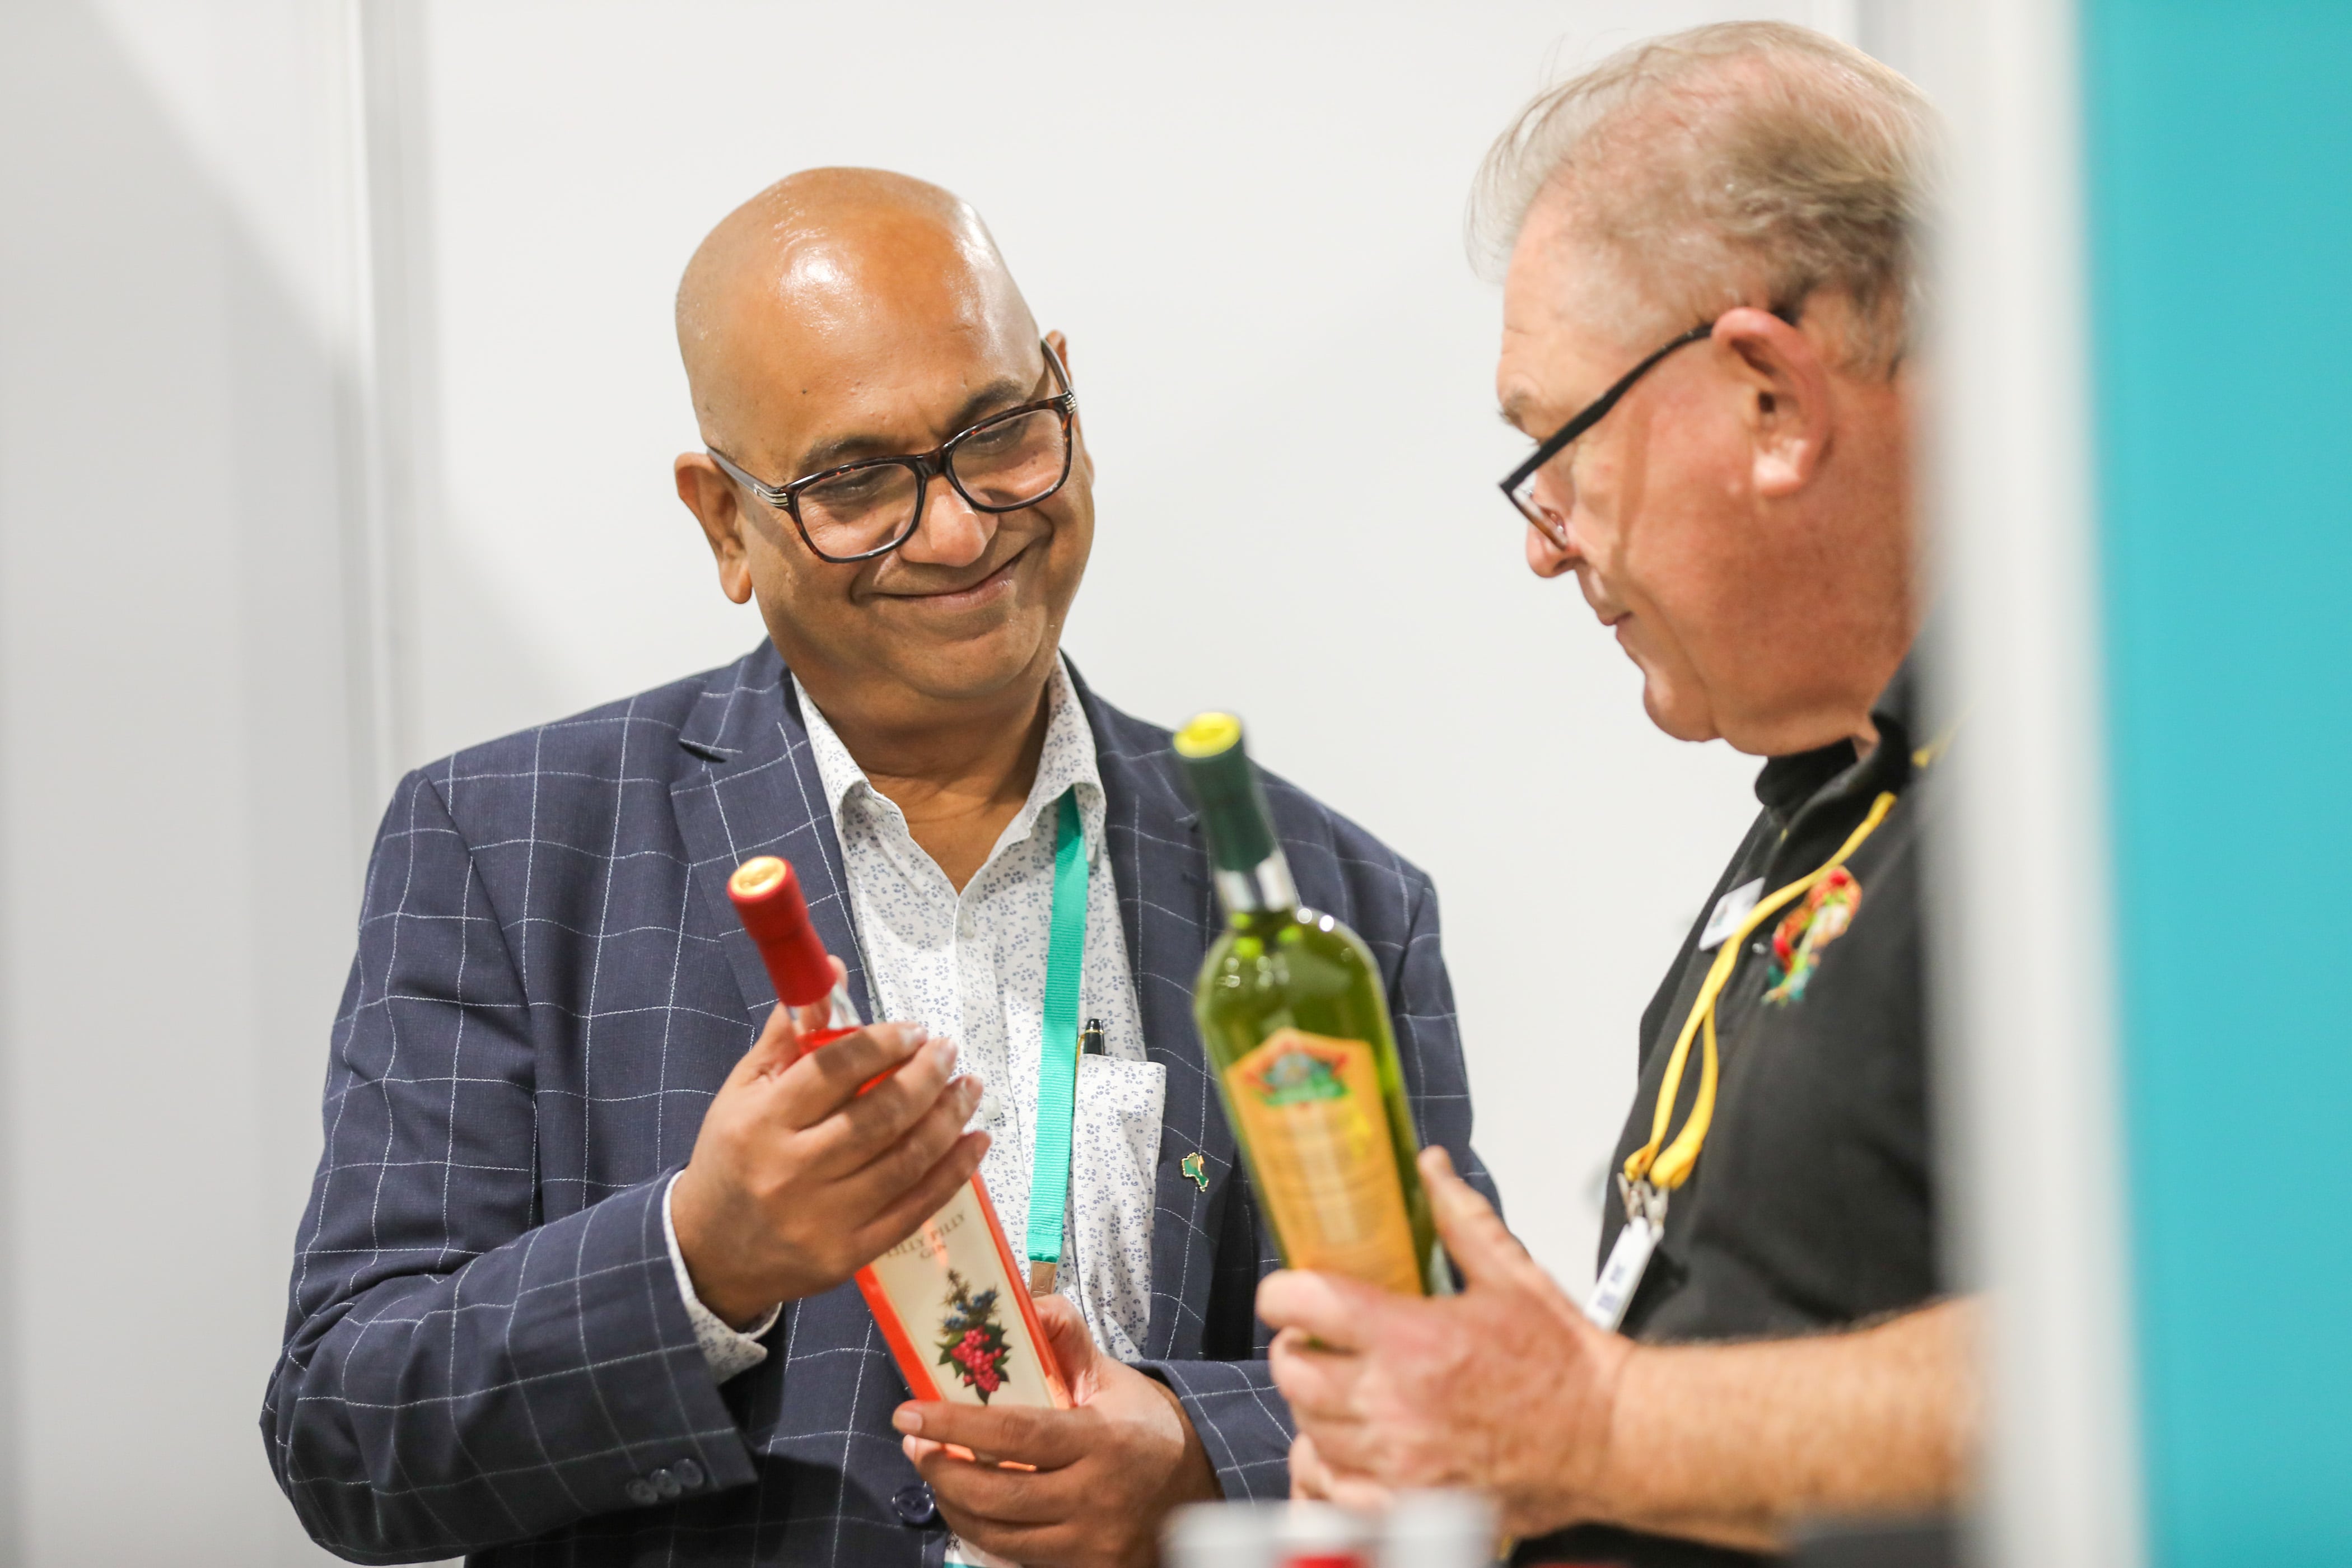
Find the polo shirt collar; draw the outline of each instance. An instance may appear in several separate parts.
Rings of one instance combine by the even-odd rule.
[[[1927,640],[1923,637],[1916,638],[1899,668],[1872,705],[1871,715],[1881,740],[1869,757],[1858,759],[1853,742],[1846,738],[1810,751],[1769,758],[1756,779],[1755,792],[1761,805],[1784,832],[1807,804],[1832,790],[1899,789],[1912,772],[1923,646]]]

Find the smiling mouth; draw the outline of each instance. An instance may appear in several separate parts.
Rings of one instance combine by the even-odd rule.
[[[887,596],[952,608],[972,602],[991,592],[1005,585],[1013,568],[1029,552],[1025,546],[984,576],[962,586],[918,592],[892,591]]]

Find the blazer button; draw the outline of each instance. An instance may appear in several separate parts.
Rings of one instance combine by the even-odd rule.
[[[650,1506],[658,1501],[660,1495],[653,1483],[643,1478],[632,1478],[624,1488],[625,1494],[631,1502],[639,1506]]]
[[[661,1497],[666,1500],[673,1500],[680,1496],[684,1489],[677,1478],[667,1468],[656,1468],[647,1477]]]
[[[695,1489],[700,1488],[708,1478],[699,1464],[689,1458],[679,1460],[670,1468],[671,1472],[685,1489]]]
[[[931,1489],[926,1484],[919,1481],[903,1488],[895,1494],[891,1500],[893,1510],[904,1523],[911,1527],[925,1527],[936,1522],[940,1516]]]

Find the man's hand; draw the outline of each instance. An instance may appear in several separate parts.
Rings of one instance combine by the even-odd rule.
[[[1331,1502],[1373,1517],[1384,1515],[1393,1500],[1391,1491],[1370,1481],[1336,1475],[1321,1462],[1311,1437],[1302,1431],[1294,1437],[1289,1455],[1292,1499]]]
[[[1278,1272],[1261,1284],[1258,1310],[1276,1329],[1271,1368],[1298,1422],[1291,1466],[1295,1493],[1376,1510],[1395,1487],[1462,1486],[1486,1492],[1501,1508],[1505,1531],[1522,1537],[1592,1521],[1759,1551],[1778,1550],[1794,1521],[1948,1509],[1962,1490],[1978,1424],[1974,1302],[1948,1300],[1843,1332],[1727,1344],[1643,1346],[1596,1329],[1511,1238],[1486,1201],[1454,1177],[1442,1149],[1422,1156],[1441,1237],[1468,1284],[1461,1296],[1424,1301],[1316,1274]]]
[[[1421,1158],[1440,1235],[1465,1283],[1452,1298],[1413,1299],[1329,1275],[1282,1271],[1261,1283],[1258,1313],[1279,1331],[1271,1349],[1273,1375],[1297,1417],[1299,1435],[1292,1454],[1294,1492],[1376,1510],[1392,1488],[1461,1487],[1485,1491],[1496,1501],[1509,1534],[1532,1535],[1588,1516],[1606,1464],[1615,1391],[1632,1343],[1596,1329],[1517,1241],[1481,1195],[1456,1178],[1444,1149],[1432,1147]]]
[[[1099,1352],[1076,1307],[1057,1294],[1037,1302],[1039,1317],[1072,1393],[1075,1408],[982,1407],[940,1402],[907,1403],[893,1416],[908,1452],[950,1525],[965,1541],[1032,1568],[1151,1563],[1163,1516],[1178,1504],[1220,1496],[1214,1472],[1177,1397],[1164,1384]],[[989,1458],[1034,1467],[1025,1472],[956,1458],[942,1448],[948,1443]]]
[[[990,1140],[985,1132],[961,1131],[982,1092],[975,1077],[951,1078],[954,1044],[907,1025],[879,1024],[803,1054],[801,1036],[824,1023],[821,1005],[797,1020],[779,1005],[756,1043],[733,1069],[707,1111],[689,1163],[670,1194],[672,1223],[698,1297],[724,1321],[745,1328],[775,1306],[833,1288],[915,1230],[976,1171]],[[862,1096],[858,1087],[884,1072],[891,1075]]]

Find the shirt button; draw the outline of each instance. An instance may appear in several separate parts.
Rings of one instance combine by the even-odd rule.
[[[650,1481],[643,1478],[632,1478],[624,1488],[625,1495],[632,1503],[641,1507],[652,1505],[659,1500],[660,1494]]]
[[[977,1120],[984,1126],[993,1127],[1003,1120],[1003,1102],[993,1089],[984,1089],[976,1110]]]
[[[647,1479],[664,1500],[673,1500],[681,1495],[684,1489],[678,1480],[667,1468],[657,1468],[649,1473]]]
[[[927,1484],[916,1482],[899,1489],[891,1500],[892,1509],[906,1525],[918,1528],[926,1527],[937,1521],[940,1516],[931,1489]]]
[[[699,1464],[689,1458],[678,1461],[670,1468],[671,1472],[685,1489],[695,1489],[700,1488],[708,1478]]]

